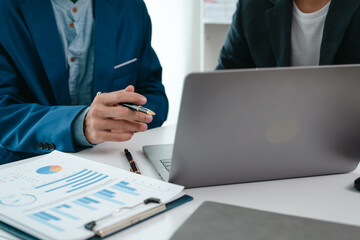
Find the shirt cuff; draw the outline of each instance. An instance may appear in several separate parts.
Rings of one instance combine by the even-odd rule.
[[[86,115],[90,108],[91,107],[87,107],[87,108],[81,111],[77,116],[73,122],[71,128],[73,135],[74,140],[76,145],[78,146],[87,147],[91,147],[95,145],[93,144],[91,144],[86,138],[84,134],[84,120]]]

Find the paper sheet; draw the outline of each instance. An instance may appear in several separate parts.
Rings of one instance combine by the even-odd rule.
[[[54,239],[80,239],[91,237],[94,233],[84,228],[84,224],[107,215],[119,207],[132,206],[150,197],[160,198],[165,203],[180,193],[183,187],[143,176],[109,166],[56,151],[34,161],[7,168],[0,170],[0,220],[39,238]],[[151,205],[134,209],[131,214],[135,214]],[[129,213],[121,212],[117,218],[127,218]]]

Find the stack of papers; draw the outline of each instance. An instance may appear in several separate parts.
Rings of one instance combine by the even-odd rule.
[[[92,237],[94,233],[84,228],[84,224],[111,214],[117,208],[134,206],[151,197],[158,198],[165,203],[175,198],[181,194],[184,187],[157,180],[102,164],[59,152],[55,151],[42,158],[0,170],[0,220],[29,234],[42,239],[82,239]],[[105,225],[120,221],[157,206],[153,203],[134,208],[130,210],[121,211],[116,216],[105,223]]]

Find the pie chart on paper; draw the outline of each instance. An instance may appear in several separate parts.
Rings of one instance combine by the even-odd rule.
[[[62,167],[57,165],[50,165],[52,166],[48,166],[40,168],[36,171],[39,174],[54,174],[60,172],[62,169]]]

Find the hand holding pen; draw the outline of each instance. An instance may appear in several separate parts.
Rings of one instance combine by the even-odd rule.
[[[109,93],[103,93],[96,96],[93,101],[88,112],[87,113],[84,122],[84,133],[87,140],[93,144],[98,144],[107,141],[125,141],[131,139],[131,138],[135,132],[142,132],[147,130],[147,123],[150,123],[153,119],[152,115],[147,114],[140,111],[134,111],[127,106],[125,107],[118,104],[123,103],[132,104],[137,106],[144,105],[147,101],[146,97],[134,92],[135,90],[133,86],[128,86],[126,89]]]

